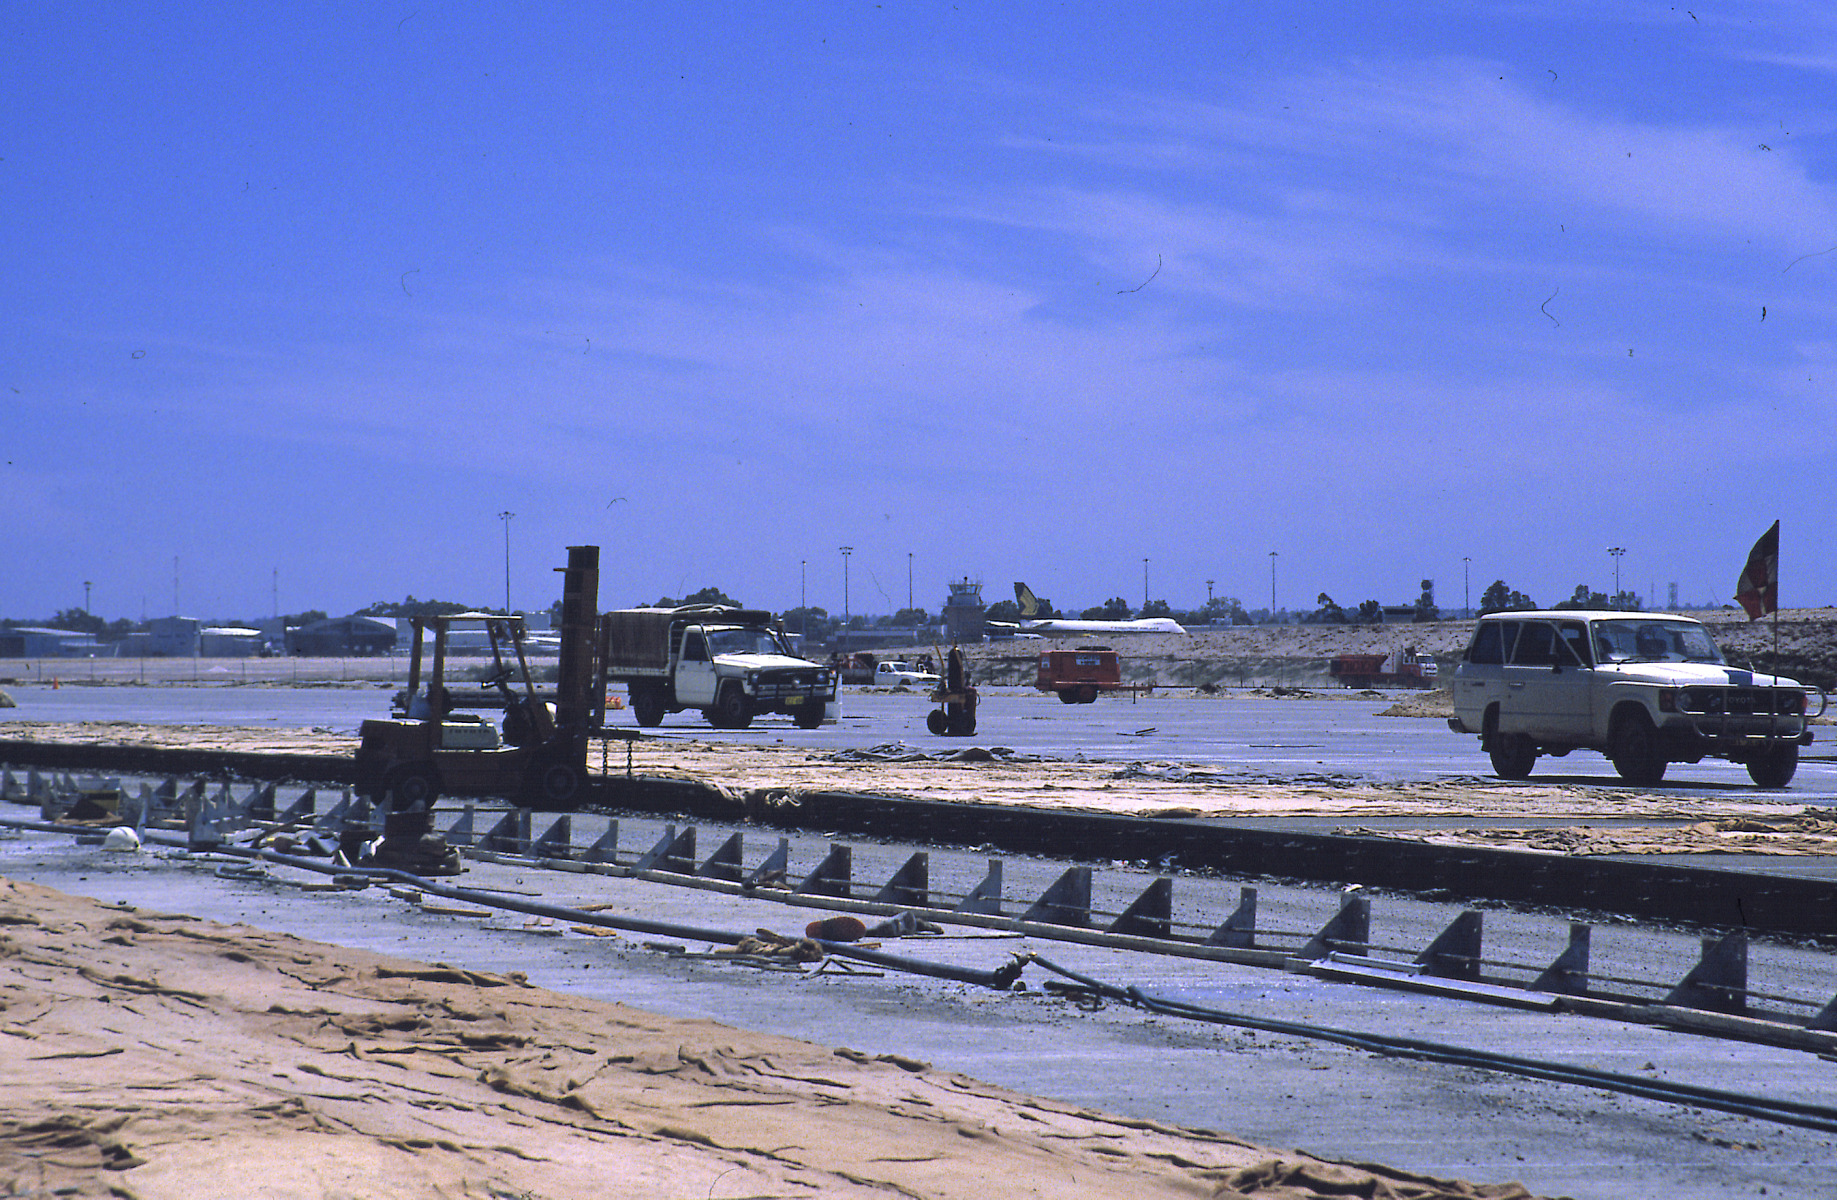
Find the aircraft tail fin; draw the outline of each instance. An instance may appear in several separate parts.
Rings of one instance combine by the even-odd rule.
[[[1024,582],[1015,582],[1014,589],[1021,616],[1027,619],[1032,619],[1037,615],[1039,607],[1038,600]]]

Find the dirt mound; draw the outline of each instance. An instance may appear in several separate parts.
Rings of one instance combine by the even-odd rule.
[[[536,989],[523,978],[416,963],[256,930],[122,908],[0,878],[0,984],[10,1035],[0,1041],[0,1191],[7,1195],[190,1197],[202,1195],[581,1196],[630,1197],[740,1195],[949,1198],[1246,1196],[1312,1200],[1330,1196],[1525,1197],[1515,1184],[1488,1188],[1275,1152],[1223,1134],[1119,1117],[1005,1090],[904,1056],[833,1048]]]

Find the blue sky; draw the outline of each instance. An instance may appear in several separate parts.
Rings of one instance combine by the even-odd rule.
[[[547,604],[568,544],[600,544],[607,607],[718,585],[752,605],[842,607],[842,545],[853,613],[903,607],[909,554],[918,604],[935,610],[950,578],[979,577],[994,600],[1019,578],[1064,607],[1143,593],[1189,607],[1214,591],[1267,605],[1272,551],[1280,606],[1411,600],[1426,576],[1446,607],[1498,577],[1544,603],[1613,583],[1612,545],[1627,589],[1726,603],[1751,542],[1780,517],[1785,604],[1837,604],[1829,498],[1837,441],[1837,9],[1811,3],[1025,4],[477,4],[73,5],[19,1],[0,10],[0,311],[0,509],[9,519],[0,616],[41,616],[83,603],[109,619],[174,610],[209,618],[353,607],[408,595],[501,604],[508,523],[513,604]]]

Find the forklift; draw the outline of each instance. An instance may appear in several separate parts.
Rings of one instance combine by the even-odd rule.
[[[576,806],[584,794],[589,733],[596,710],[594,695],[599,547],[570,547],[564,580],[559,679],[553,708],[537,694],[524,646],[526,631],[522,617],[472,613],[416,619],[408,685],[390,718],[362,721],[356,760],[356,787],[378,804],[389,802],[393,814],[419,814],[422,833],[431,828],[432,805],[443,795],[501,795],[527,807],[568,810]],[[482,683],[497,690],[505,711],[501,731],[480,715],[458,713],[446,677],[448,639],[454,622],[482,622],[490,644],[493,667]],[[432,660],[423,684],[423,658]],[[413,837],[408,821],[399,833]]]

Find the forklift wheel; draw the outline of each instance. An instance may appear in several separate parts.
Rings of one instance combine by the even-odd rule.
[[[397,768],[386,780],[386,791],[397,809],[431,809],[439,795],[438,781],[432,769],[426,766],[412,765]]]
[[[947,721],[946,715],[942,709],[934,709],[927,716],[927,727],[932,734],[940,736],[946,735]]]
[[[580,786],[580,774],[572,765],[557,763],[541,769],[536,781],[538,795],[543,804],[561,807],[572,807]]]

